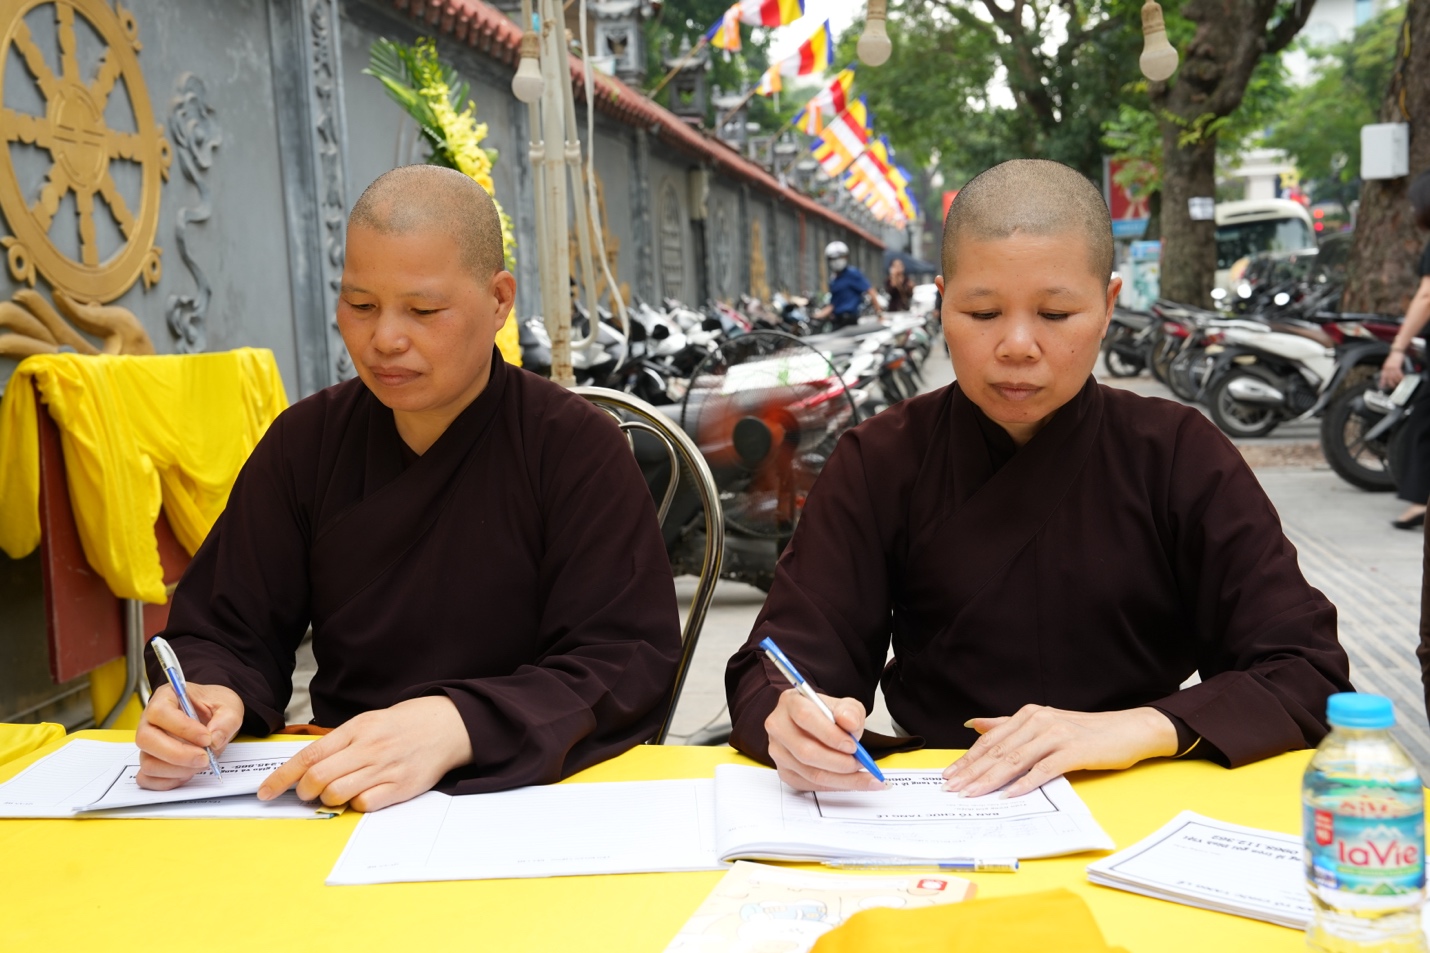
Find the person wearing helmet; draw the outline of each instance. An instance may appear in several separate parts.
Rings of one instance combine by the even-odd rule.
[[[858,268],[849,264],[849,248],[843,241],[832,241],[825,247],[825,255],[829,268],[830,303],[816,313],[815,318],[819,320],[831,319],[833,328],[840,328],[857,323],[863,300],[867,296],[877,313],[881,310],[877,297],[871,285]]]

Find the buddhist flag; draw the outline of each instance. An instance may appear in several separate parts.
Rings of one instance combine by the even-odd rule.
[[[783,87],[781,74],[777,63],[763,73],[755,91],[759,95],[768,97],[781,92]]]
[[[834,47],[829,21],[827,19],[804,44],[800,46],[797,56],[792,56],[782,64],[782,72],[786,75],[797,75],[801,76],[823,71],[832,67]],[[796,66],[793,72],[787,66],[792,64]]]
[[[854,69],[846,68],[838,73],[829,84],[811,98],[793,120],[794,125],[802,131],[811,136],[817,135],[823,130],[826,119],[837,116],[847,108],[854,77]]]
[[[853,102],[820,133],[818,142],[813,149],[816,158],[831,177],[836,176],[844,172],[857,157],[863,153],[870,137],[867,105],[861,97]]]
[[[804,0],[740,0],[727,9],[721,19],[706,33],[706,38],[713,47],[733,52],[741,49],[740,25],[774,27],[790,25],[804,14]]]

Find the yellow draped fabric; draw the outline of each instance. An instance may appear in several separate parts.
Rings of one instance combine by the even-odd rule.
[[[522,367],[521,350],[519,338],[519,332],[514,311],[496,335],[495,343],[506,363],[516,367]]]
[[[154,525],[162,506],[179,542],[191,553],[196,550],[222,512],[237,473],[270,423],[287,405],[287,397],[271,350],[243,348],[223,353],[172,356],[36,355],[21,361],[0,401],[0,548],[16,559],[31,553],[40,542],[38,428],[32,380],[60,430],[70,497],[86,559],[117,596],[158,604],[166,601]]]
[[[843,924],[820,938],[811,953],[1045,953],[1117,953],[1121,949],[1107,945],[1086,902],[1070,890],[1054,890],[921,908],[901,909],[873,909],[856,913]]]
[[[62,725],[50,723],[38,724],[0,724],[0,765],[29,754],[54,741],[64,738],[66,732]]]

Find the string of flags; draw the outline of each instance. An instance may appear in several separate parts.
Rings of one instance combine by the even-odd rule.
[[[900,228],[916,217],[919,208],[911,192],[912,175],[895,161],[893,150],[885,137],[874,135],[872,117],[864,98],[852,96],[855,74],[852,65],[837,72],[829,82],[815,93],[791,121],[796,128],[815,139],[810,150],[824,172],[840,183],[880,221]],[[711,46],[731,52],[741,50],[741,25],[772,27],[789,25],[804,15],[804,0],[736,0],[704,36]],[[767,97],[782,92],[785,79],[826,72],[833,67],[834,39],[827,19],[792,54],[769,66],[760,79],[753,93]]]

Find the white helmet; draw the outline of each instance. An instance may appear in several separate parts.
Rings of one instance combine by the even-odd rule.
[[[825,254],[826,259],[841,258],[847,258],[849,255],[849,248],[843,241],[834,241],[826,245]]]

